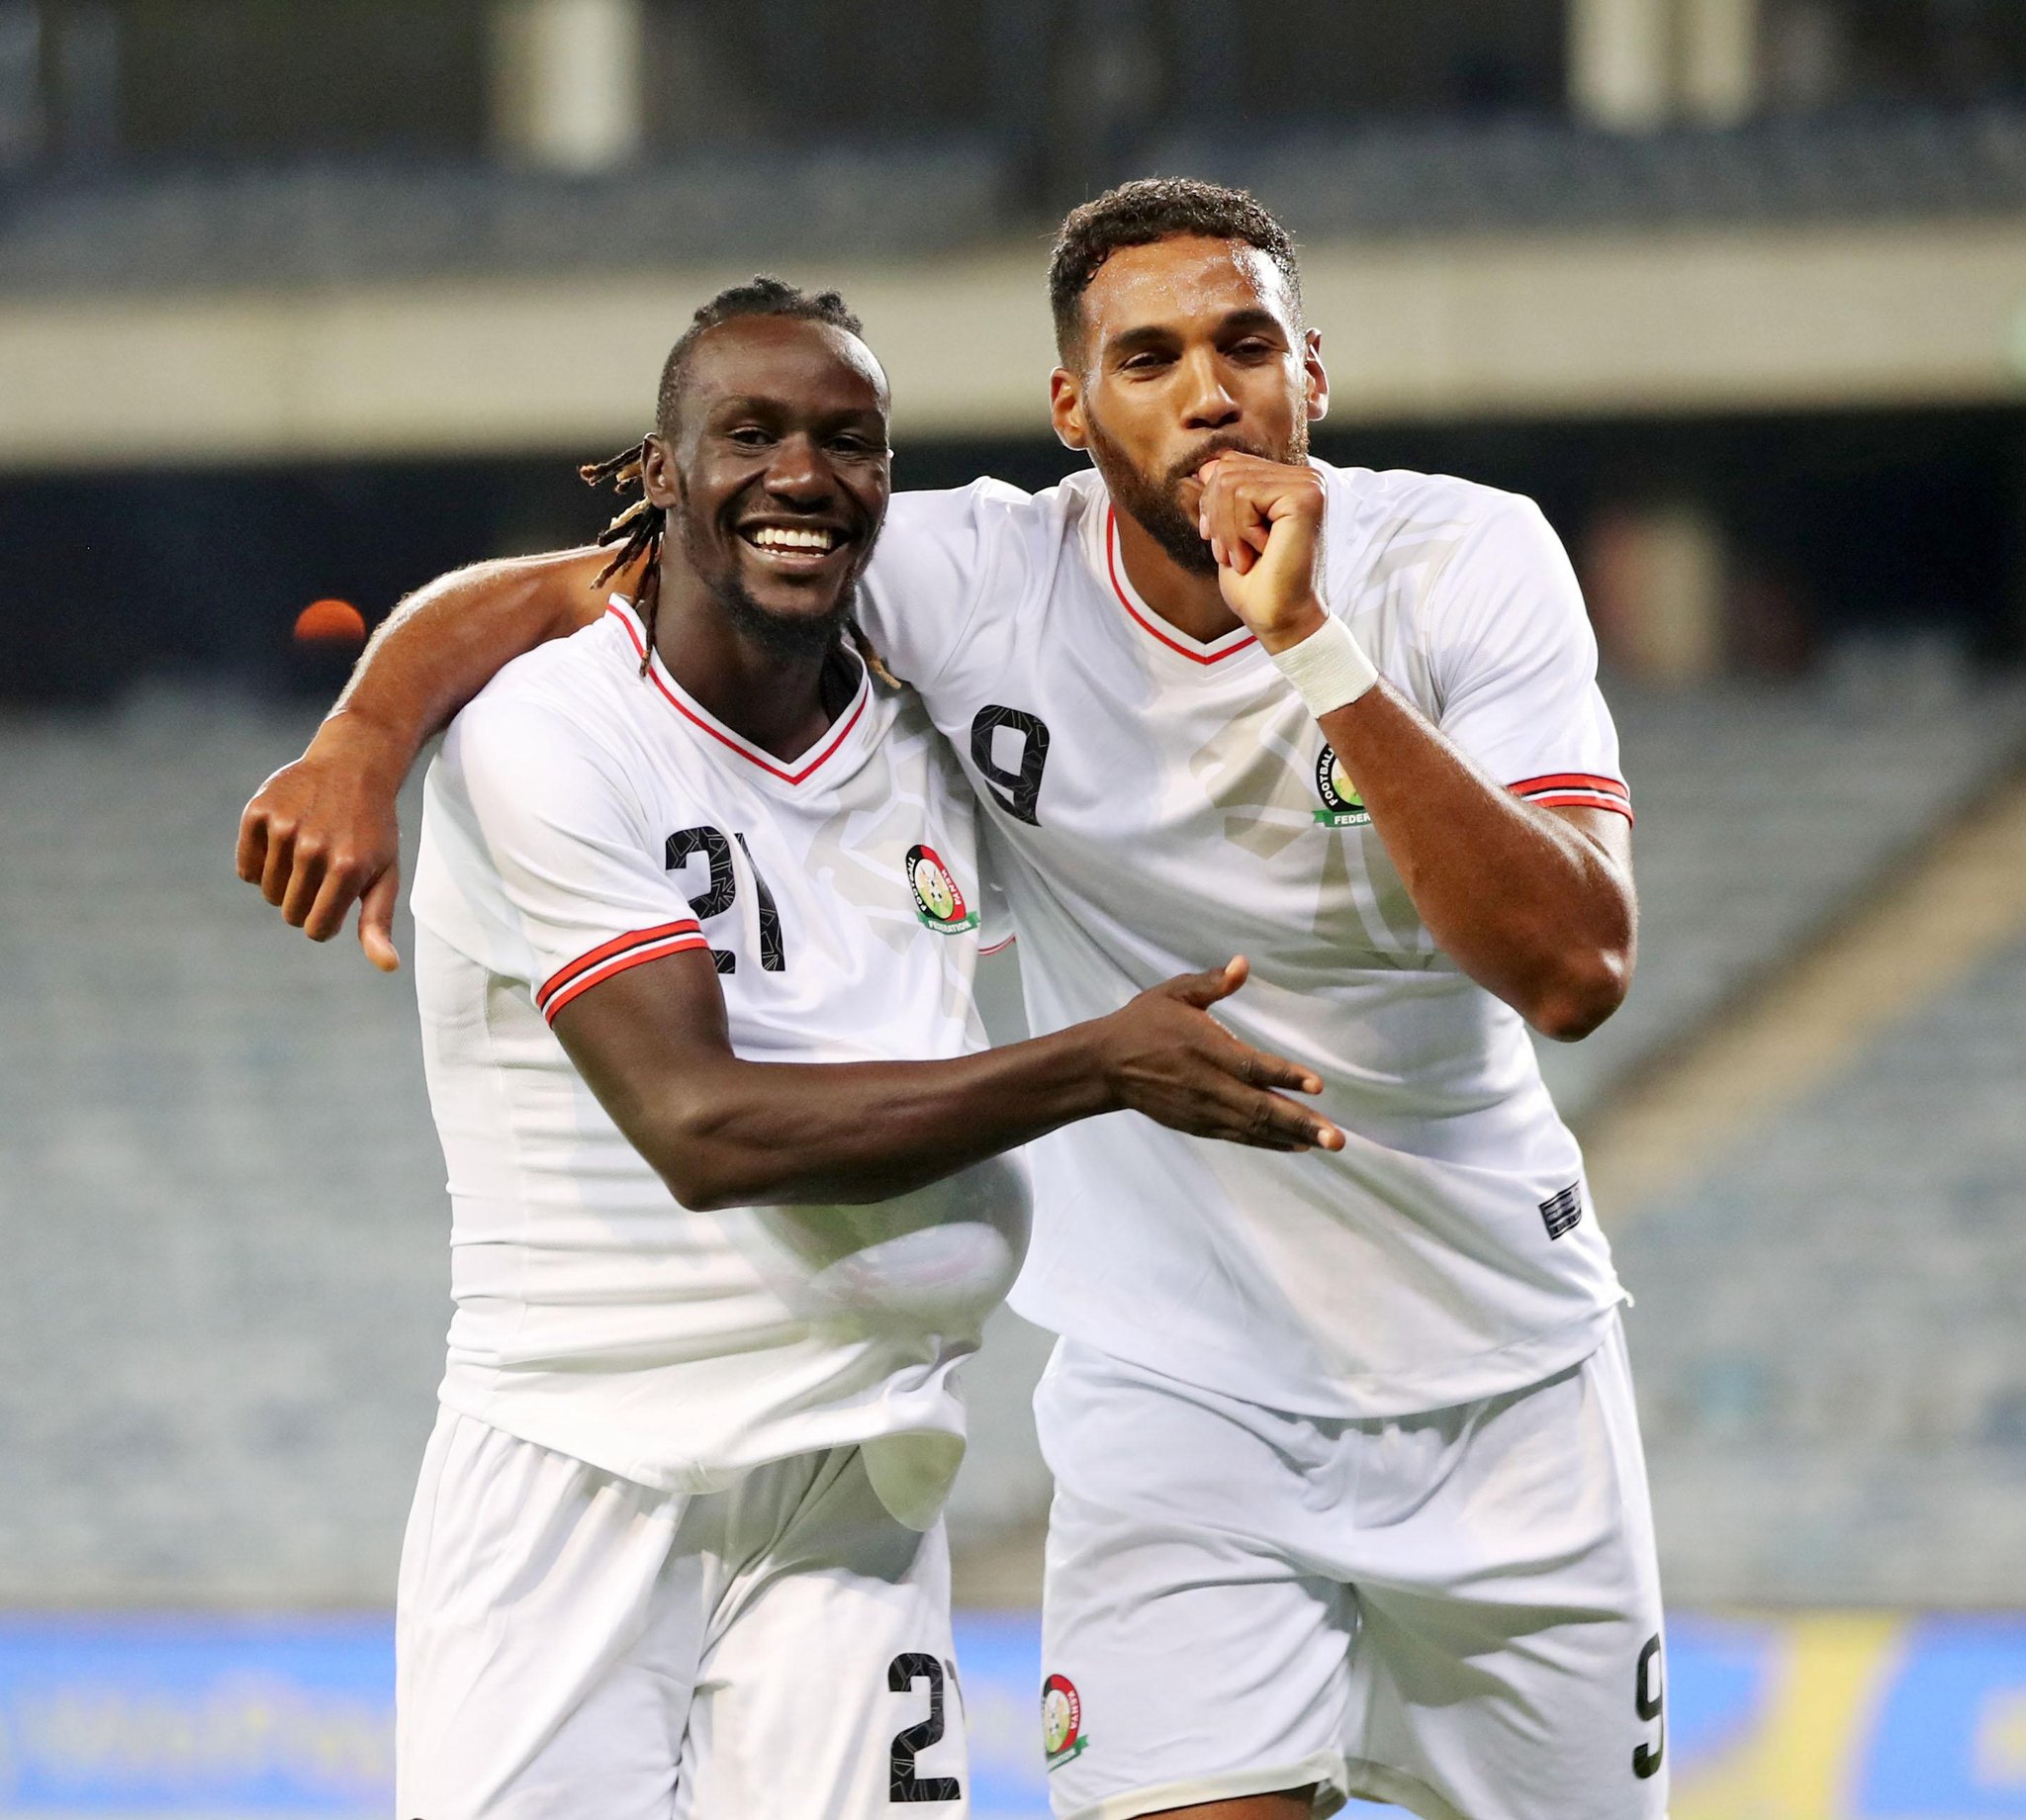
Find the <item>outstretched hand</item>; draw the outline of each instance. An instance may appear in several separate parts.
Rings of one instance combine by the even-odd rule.
[[[369,961],[383,972],[397,971],[401,962],[392,938],[392,918],[399,891],[397,796],[405,767],[391,761],[373,735],[335,719],[325,722],[303,757],[273,774],[246,806],[240,819],[236,859],[238,877],[259,886],[268,902],[280,908],[284,921],[321,943],[337,934],[352,903],[359,903],[358,940]]]
[[[1210,1007],[1241,989],[1248,975],[1248,962],[1241,956],[1219,969],[1176,977],[1142,993],[1105,1021],[1108,1073],[1120,1104],[1180,1132],[1275,1150],[1342,1149],[1345,1139],[1337,1128],[1276,1090],[1318,1095],[1324,1083],[1309,1069],[1239,1042],[1210,1015]]]

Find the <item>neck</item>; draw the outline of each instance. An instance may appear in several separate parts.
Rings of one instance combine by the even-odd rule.
[[[1217,577],[1193,572],[1179,566],[1137,520],[1124,510],[1114,509],[1120,559],[1128,579],[1144,602],[1162,619],[1197,642],[1208,643],[1236,629],[1242,622],[1223,599]]]
[[[768,754],[787,762],[799,757],[824,735],[841,705],[834,681],[830,706],[825,701],[826,669],[833,680],[843,677],[843,667],[830,669],[839,652],[835,640],[791,654],[761,644],[737,625],[685,561],[665,552],[655,629],[655,651],[676,682],[716,719]]]

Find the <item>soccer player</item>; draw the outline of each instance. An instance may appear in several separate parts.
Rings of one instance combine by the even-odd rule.
[[[889,497],[885,381],[840,300],[757,283],[715,298],[671,354],[626,545],[639,590],[582,632],[511,663],[459,714],[429,774],[414,908],[425,1066],[453,1192],[453,1319],[446,1375],[403,1555],[398,1615],[398,1811],[429,1820],[664,1820],[671,1815],[874,1816],[900,1802],[962,1812],[964,1777],[939,1507],[964,1444],[951,1375],[1013,1277],[1028,1230],[1025,1171],[1003,1152],[1066,1122],[1129,1106],[1202,1134],[1296,1149],[1341,1138],[1272,1087],[1321,1083],[1233,1040],[1206,1015],[1243,969],[1174,981],[1061,1034],[987,1052],[971,999],[981,892],[971,796],[913,696],[878,682],[843,634]]]
[[[1222,1014],[1235,1032],[1312,1067],[1346,1148],[1296,1158],[1224,1150],[1146,1125],[1069,1128],[1036,1146],[1036,1237],[1013,1306],[1062,1336],[1035,1404],[1056,1490],[1046,1560],[1044,1721],[1053,1802],[1064,1820],[1187,1811],[1207,1820],[1291,1820],[1363,1795],[1439,1820],[1651,1820],[1667,1809],[1660,1592],[1615,1280],[1574,1141],[1545,1093],[1524,1027],[1573,1041],[1611,1015],[1628,985],[1635,943],[1627,795],[1577,583],[1554,536],[1530,502],[1453,478],[1334,468],[1307,455],[1328,383],[1286,230],[1245,194],[1180,179],[1131,183],[1070,213],[1052,256],[1055,430],[1095,469],[1031,498],[997,483],[898,499],[867,583],[865,624],[964,760],[1011,901],[1034,1026],[1057,1030],[1177,967],[1243,947],[1258,976]],[[286,860],[266,882],[291,919],[322,938],[393,857],[392,790],[425,733],[508,650],[578,624],[595,561],[577,554],[471,572],[424,591],[367,660],[349,704],[251,812],[347,840],[366,860],[338,890],[291,889]]]

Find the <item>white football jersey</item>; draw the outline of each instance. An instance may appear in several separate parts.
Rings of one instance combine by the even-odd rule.
[[[521,1438],[665,1491],[709,1491],[767,1459],[858,1442],[895,1515],[926,1523],[962,1454],[962,1413],[949,1379],[1017,1270],[1029,1214],[1023,1165],[996,1158],[882,1204],[686,1210],[623,1137],[571,1063],[548,1023],[564,1005],[620,970],[675,952],[708,950],[720,974],[734,1049],[746,1059],[802,1062],[942,1058],[983,1046],[971,995],[980,900],[971,795],[914,699],[861,677],[857,695],[814,749],[787,764],[751,745],[686,695],[658,661],[641,677],[639,621],[621,601],[596,625],[511,663],[457,718],[429,772],[414,899],[425,1066],[452,1193],[453,1300],[444,1404]]]
[[[1139,1118],[1087,1121],[1035,1145],[1037,1232],[1012,1303],[1030,1320],[1166,1376],[1283,1410],[1374,1416],[1448,1407],[1536,1381],[1593,1349],[1621,1294],[1588,1203],[1580,1151],[1546,1095],[1522,1020],[1437,951],[1347,777],[1292,687],[1243,628],[1202,645],[1157,618],[1126,581],[1107,492],[1089,471],[1033,497],[996,482],[896,498],[867,583],[867,627],[954,744],[985,807],[991,863],[1011,905],[1030,1019],[1040,1032],[1105,1013],[1168,975],[1248,956],[1253,978],[1216,1013],[1243,1040],[1310,1066],[1327,1084],[1319,1105],[1349,1137],[1344,1152],[1281,1155],[1187,1138]],[[1595,648],[1574,576],[1554,535],[1530,501],[1456,479],[1318,467],[1328,479],[1326,592],[1389,682],[1494,779],[1536,802],[1629,810],[1612,725],[1595,683]]]

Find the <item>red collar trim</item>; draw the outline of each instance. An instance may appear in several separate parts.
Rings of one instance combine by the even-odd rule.
[[[1116,519],[1115,506],[1108,504],[1105,525],[1105,549],[1108,574],[1115,595],[1135,622],[1163,646],[1200,665],[1213,665],[1255,644],[1255,636],[1248,634],[1222,649],[1211,651],[1180,642],[1139,610],[1124,585],[1117,559]]]
[[[825,744],[797,770],[790,772],[775,760],[690,706],[666,678],[657,655],[650,665],[647,676],[664,698],[688,721],[737,755],[783,782],[795,786],[809,777],[839,749],[858,723],[870,699],[870,681],[863,668],[858,695]],[[639,658],[648,657],[643,635],[629,610],[615,601],[607,606],[607,612],[620,623]]]

